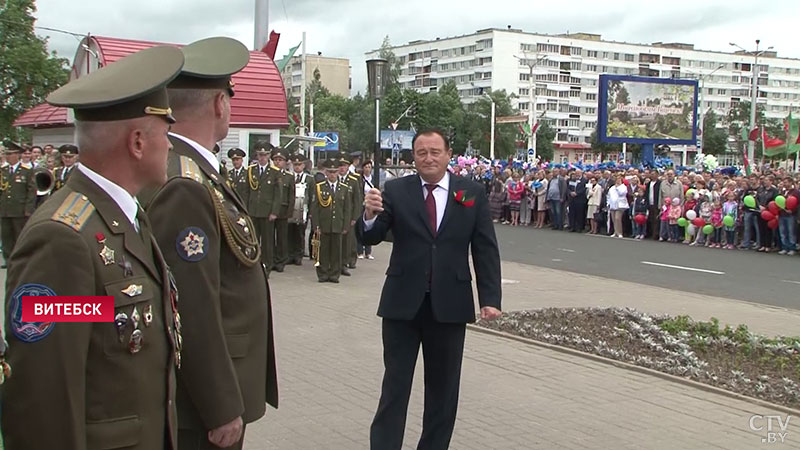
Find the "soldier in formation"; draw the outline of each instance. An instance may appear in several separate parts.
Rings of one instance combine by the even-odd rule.
[[[338,283],[340,277],[345,271],[343,264],[343,238],[350,232],[353,208],[351,202],[353,197],[349,186],[341,181],[339,174],[339,161],[332,159],[327,159],[323,165],[327,179],[316,184],[311,209],[314,220],[315,233],[318,229],[319,239],[315,243],[318,247],[315,252],[317,257],[316,270],[319,282],[325,282]]]

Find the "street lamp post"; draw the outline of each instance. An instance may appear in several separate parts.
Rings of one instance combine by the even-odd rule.
[[[535,93],[533,69],[542,62],[547,59],[547,55],[537,57],[533,60],[526,58],[515,57],[529,67],[529,111],[528,124],[530,132],[528,139],[528,148],[533,150],[533,159],[535,160],[537,155],[536,146],[536,133],[534,132],[535,120]]]
[[[384,94],[389,74],[388,71],[388,61],[385,59],[378,58],[366,61],[368,78],[368,87],[370,95],[375,99],[375,141],[373,153],[373,173],[374,181],[373,185],[380,188],[380,167],[381,163],[380,158],[380,99]]]
[[[709,73],[700,77],[700,93],[698,102],[700,115],[699,119],[700,139],[700,144],[698,147],[697,155],[703,155],[704,138],[705,134],[704,123],[705,109],[703,106],[704,80],[708,77],[712,75],[716,72],[724,67],[724,65],[719,65],[716,69]]]
[[[495,132],[496,110],[496,105],[492,97],[489,94],[485,93],[484,94],[491,103],[490,121],[490,160],[493,162],[495,158]]]
[[[752,77],[751,100],[751,105],[749,129],[748,131],[755,129],[757,103],[757,86],[758,72],[757,74],[758,59],[759,55],[774,47],[770,47],[765,50],[759,51],[760,40],[756,38],[756,48],[755,52],[751,52],[754,54],[754,64],[751,70]],[[748,161],[754,162],[755,142],[751,140],[748,140],[748,149],[747,153]],[[735,43],[731,42],[730,45],[738,48],[746,53],[751,53]]]

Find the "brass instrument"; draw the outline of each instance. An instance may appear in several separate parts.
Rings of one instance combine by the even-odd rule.
[[[315,267],[317,267],[321,264],[319,260],[320,256],[321,231],[320,227],[316,227],[311,241],[311,257],[315,262]]]
[[[33,174],[37,191],[35,195],[40,196],[49,195],[53,190],[55,186],[55,178],[54,172],[45,168],[36,168]]]

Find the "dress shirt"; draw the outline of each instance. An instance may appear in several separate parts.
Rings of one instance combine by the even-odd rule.
[[[125,216],[134,227],[138,229],[136,225],[136,217],[138,210],[138,204],[135,198],[126,190],[97,173],[90,169],[85,165],[81,164],[78,169],[112,198],[123,212]]]
[[[209,150],[202,146],[202,145],[191,139],[181,135],[173,132],[169,132],[169,135],[175,138],[182,140],[196,150],[210,165],[213,169],[219,173],[220,167],[220,163],[216,156]]]
[[[441,224],[447,203],[449,193],[450,177],[450,173],[445,171],[445,176],[436,183],[436,187],[432,193],[434,197],[436,205],[436,215],[437,231]],[[364,230],[367,231],[372,228],[377,218],[377,216],[370,220],[364,219]],[[420,187],[423,192],[423,199],[427,199],[428,194],[428,190],[425,185],[428,184],[420,177],[421,186]]]

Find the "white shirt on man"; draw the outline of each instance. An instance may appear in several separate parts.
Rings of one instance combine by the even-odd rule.
[[[167,133],[171,136],[181,140],[188,144],[198,152],[210,165],[218,174],[219,172],[220,162],[212,152],[204,147],[200,144],[193,140],[189,138],[173,132]]]
[[[76,167],[93,182],[97,185],[112,198],[132,225],[136,228],[136,217],[138,210],[138,204],[134,197],[127,191],[121,187],[85,166],[81,164]]]

